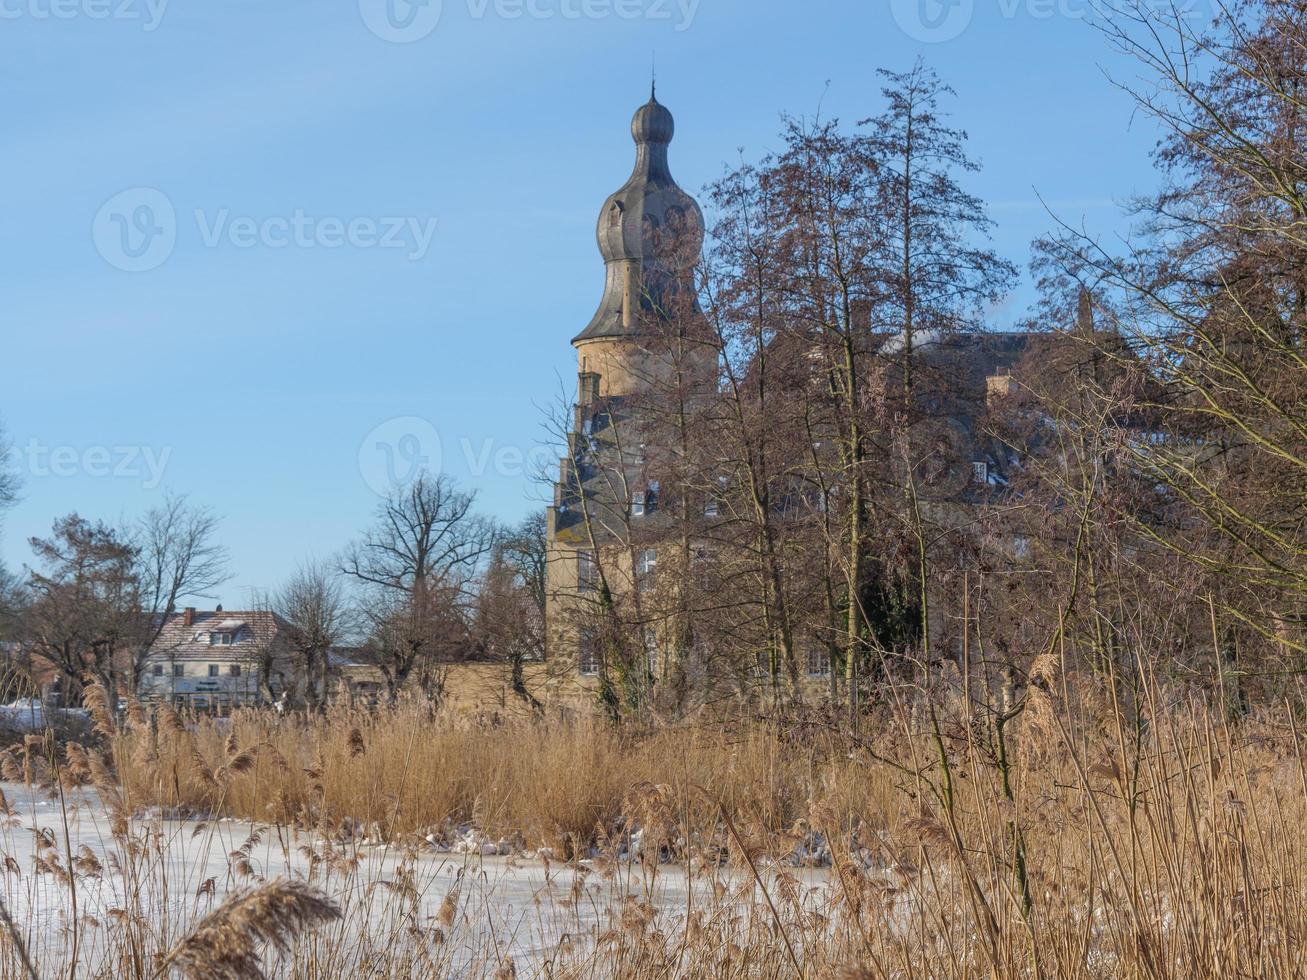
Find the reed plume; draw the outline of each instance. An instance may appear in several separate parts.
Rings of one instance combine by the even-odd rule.
[[[190,980],[265,980],[262,952],[267,946],[284,955],[296,937],[306,930],[341,918],[340,908],[323,894],[298,881],[276,880],[249,891],[232,896],[198,923],[194,930],[171,949],[165,957],[161,974],[174,969]]]

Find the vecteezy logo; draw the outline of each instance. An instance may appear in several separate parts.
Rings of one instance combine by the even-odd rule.
[[[974,0],[891,0],[891,10],[898,25],[908,36],[925,43],[942,43],[956,38],[970,25],[974,12]]]
[[[371,431],[361,444],[358,459],[360,473],[368,487],[379,495],[386,496],[396,489],[410,483],[423,473],[439,473],[442,462],[442,449],[440,437],[434,426],[427,420],[415,417],[404,417],[390,420]]]
[[[370,31],[382,40],[394,43],[412,43],[424,39],[434,31],[440,20],[442,9],[442,0],[359,0],[359,7],[363,20]]]
[[[167,196],[154,188],[134,188],[122,192],[109,199],[99,210],[93,223],[93,237],[97,251],[112,267],[129,272],[146,272],[159,267],[170,257],[176,244],[177,228],[175,209]]]

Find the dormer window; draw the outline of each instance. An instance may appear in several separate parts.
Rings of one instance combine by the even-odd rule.
[[[987,484],[989,477],[989,467],[987,461],[975,461],[972,463],[973,473],[973,482],[979,484]]]
[[[634,493],[632,497],[631,508],[631,513],[633,517],[640,517],[645,516],[647,496],[645,491],[641,490]]]
[[[211,646],[230,646],[234,641],[234,634],[231,632],[223,631],[221,632],[211,632],[209,635],[209,642]]]

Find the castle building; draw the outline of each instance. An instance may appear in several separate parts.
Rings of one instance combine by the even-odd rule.
[[[679,611],[676,590],[710,563],[712,528],[733,493],[724,474],[700,471],[697,486],[678,479],[663,440],[676,427],[650,421],[670,405],[709,406],[717,395],[719,347],[709,339],[694,280],[705,242],[705,219],[695,199],[676,184],[669,166],[669,148],[675,133],[673,116],[654,95],[636,111],[630,128],[637,152],[631,177],[602,204],[595,233],[606,271],[602,297],[591,322],[572,339],[578,362],[577,395],[549,514],[546,613],[547,654],[573,689],[620,687],[638,670],[638,685],[683,675],[693,633],[689,612]],[[1021,374],[1032,362],[1070,379],[1083,371],[1087,348],[1056,334],[1024,332],[919,333],[906,353],[900,353],[897,336],[868,332],[868,342],[890,372],[907,356],[935,381],[922,508],[951,528],[973,528],[977,512],[1002,499],[1022,468],[1017,452],[993,427],[994,414],[1011,413],[1022,392]],[[811,693],[834,692],[836,644],[815,618],[806,635],[797,638],[791,662],[801,659]],[[956,646],[940,604],[931,598],[928,629],[935,649]],[[1081,295],[1082,330],[1095,334],[1088,294]],[[793,358],[821,375],[819,350],[804,348],[808,356]],[[798,330],[771,342],[812,344],[811,337]],[[1022,551],[1016,527],[1003,530],[1014,554]],[[801,489],[785,496],[824,509]]]
[[[600,672],[588,630],[580,624],[590,608],[617,595],[632,596],[649,589],[655,581],[659,551],[658,483],[647,479],[647,462],[638,415],[643,398],[674,385],[688,387],[694,397],[709,394],[715,386],[716,356],[711,347],[690,342],[675,350],[666,343],[669,336],[691,337],[701,319],[693,277],[701,256],[706,229],[699,204],[675,182],[669,167],[669,147],[676,130],[671,112],[657,101],[656,92],[636,112],[630,127],[637,153],[630,179],[604,202],[597,223],[597,241],[605,266],[605,283],[599,307],[588,325],[571,340],[578,357],[578,391],[567,456],[561,463],[549,525],[549,579],[547,616],[551,653],[573,657],[582,676]],[[646,631],[652,639],[658,627],[651,622]]]

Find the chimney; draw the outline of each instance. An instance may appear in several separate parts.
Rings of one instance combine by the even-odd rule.
[[[183,611],[183,627],[189,627],[193,625],[196,611],[195,607],[186,607]]]
[[[997,373],[987,377],[987,403],[992,405],[995,400],[1010,396],[1016,392],[1016,382],[1009,369],[1000,369]]]

